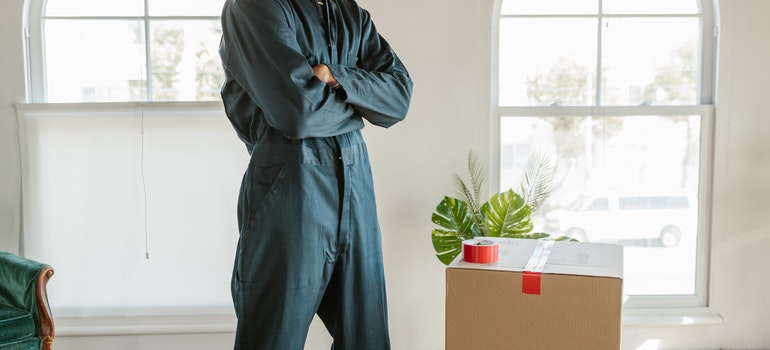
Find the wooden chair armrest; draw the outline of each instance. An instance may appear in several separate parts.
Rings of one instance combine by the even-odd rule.
[[[54,273],[53,269],[49,267],[44,267],[38,276],[36,292],[36,301],[40,323],[42,346],[42,350],[51,350],[55,331],[52,314],[48,303],[47,294],[47,283]]]

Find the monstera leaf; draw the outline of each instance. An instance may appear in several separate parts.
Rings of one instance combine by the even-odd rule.
[[[533,225],[530,219],[531,209],[525,204],[525,200],[519,195],[511,190],[495,194],[490,200],[482,205],[481,212],[485,220],[489,236],[495,237],[520,238],[529,233],[533,229]]]
[[[478,229],[472,219],[466,203],[458,199],[445,196],[436,208],[436,212],[432,213],[432,222],[439,227],[432,230],[432,241],[436,255],[441,262],[448,265],[460,252],[462,248],[462,240],[469,239],[478,236]]]

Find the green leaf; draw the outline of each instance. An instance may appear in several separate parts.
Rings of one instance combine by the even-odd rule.
[[[554,176],[555,166],[546,154],[538,153],[533,153],[529,159],[521,182],[518,189],[518,193],[524,198],[525,202],[530,208],[532,213],[536,212],[550,195]]]
[[[477,154],[472,150],[468,154],[468,173],[470,180],[470,185],[466,184],[465,180],[457,174],[453,174],[453,178],[459,198],[466,203],[468,210],[471,214],[471,217],[478,229],[481,236],[486,236],[483,218],[480,212],[481,202],[481,189],[486,176],[482,166],[479,162]]]
[[[432,232],[432,241],[437,258],[447,266],[461,252],[463,239],[456,233],[458,232],[435,229]]]
[[[524,235],[530,232],[533,228],[530,218],[530,209],[526,204],[522,197],[511,190],[494,195],[487,203],[482,206],[481,211],[484,217],[489,236],[496,237],[507,237],[511,238]]]
[[[445,196],[441,202],[437,205],[436,210],[432,215],[432,222],[439,227],[432,230],[432,242],[435,250],[440,261],[445,264],[449,264],[459,253],[462,247],[462,240],[469,239],[478,236],[478,230],[471,217],[467,205],[464,201],[458,199]]]
[[[469,239],[477,236],[477,230],[471,218],[467,205],[464,201],[454,198],[445,196],[443,200],[437,205],[436,210],[432,216],[432,222],[440,227],[449,231],[454,231],[466,239]]]

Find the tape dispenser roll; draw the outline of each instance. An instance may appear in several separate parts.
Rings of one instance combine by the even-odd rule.
[[[498,243],[489,240],[479,239],[471,239],[463,241],[463,260],[468,262],[486,264],[493,263],[498,261],[498,254],[499,248]]]

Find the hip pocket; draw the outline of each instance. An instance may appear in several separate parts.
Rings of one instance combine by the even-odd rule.
[[[244,227],[247,227],[249,222],[251,222],[256,214],[268,201],[271,196],[275,193],[284,173],[284,163],[266,164],[252,161],[244,178],[241,202],[246,214],[246,219]]]

